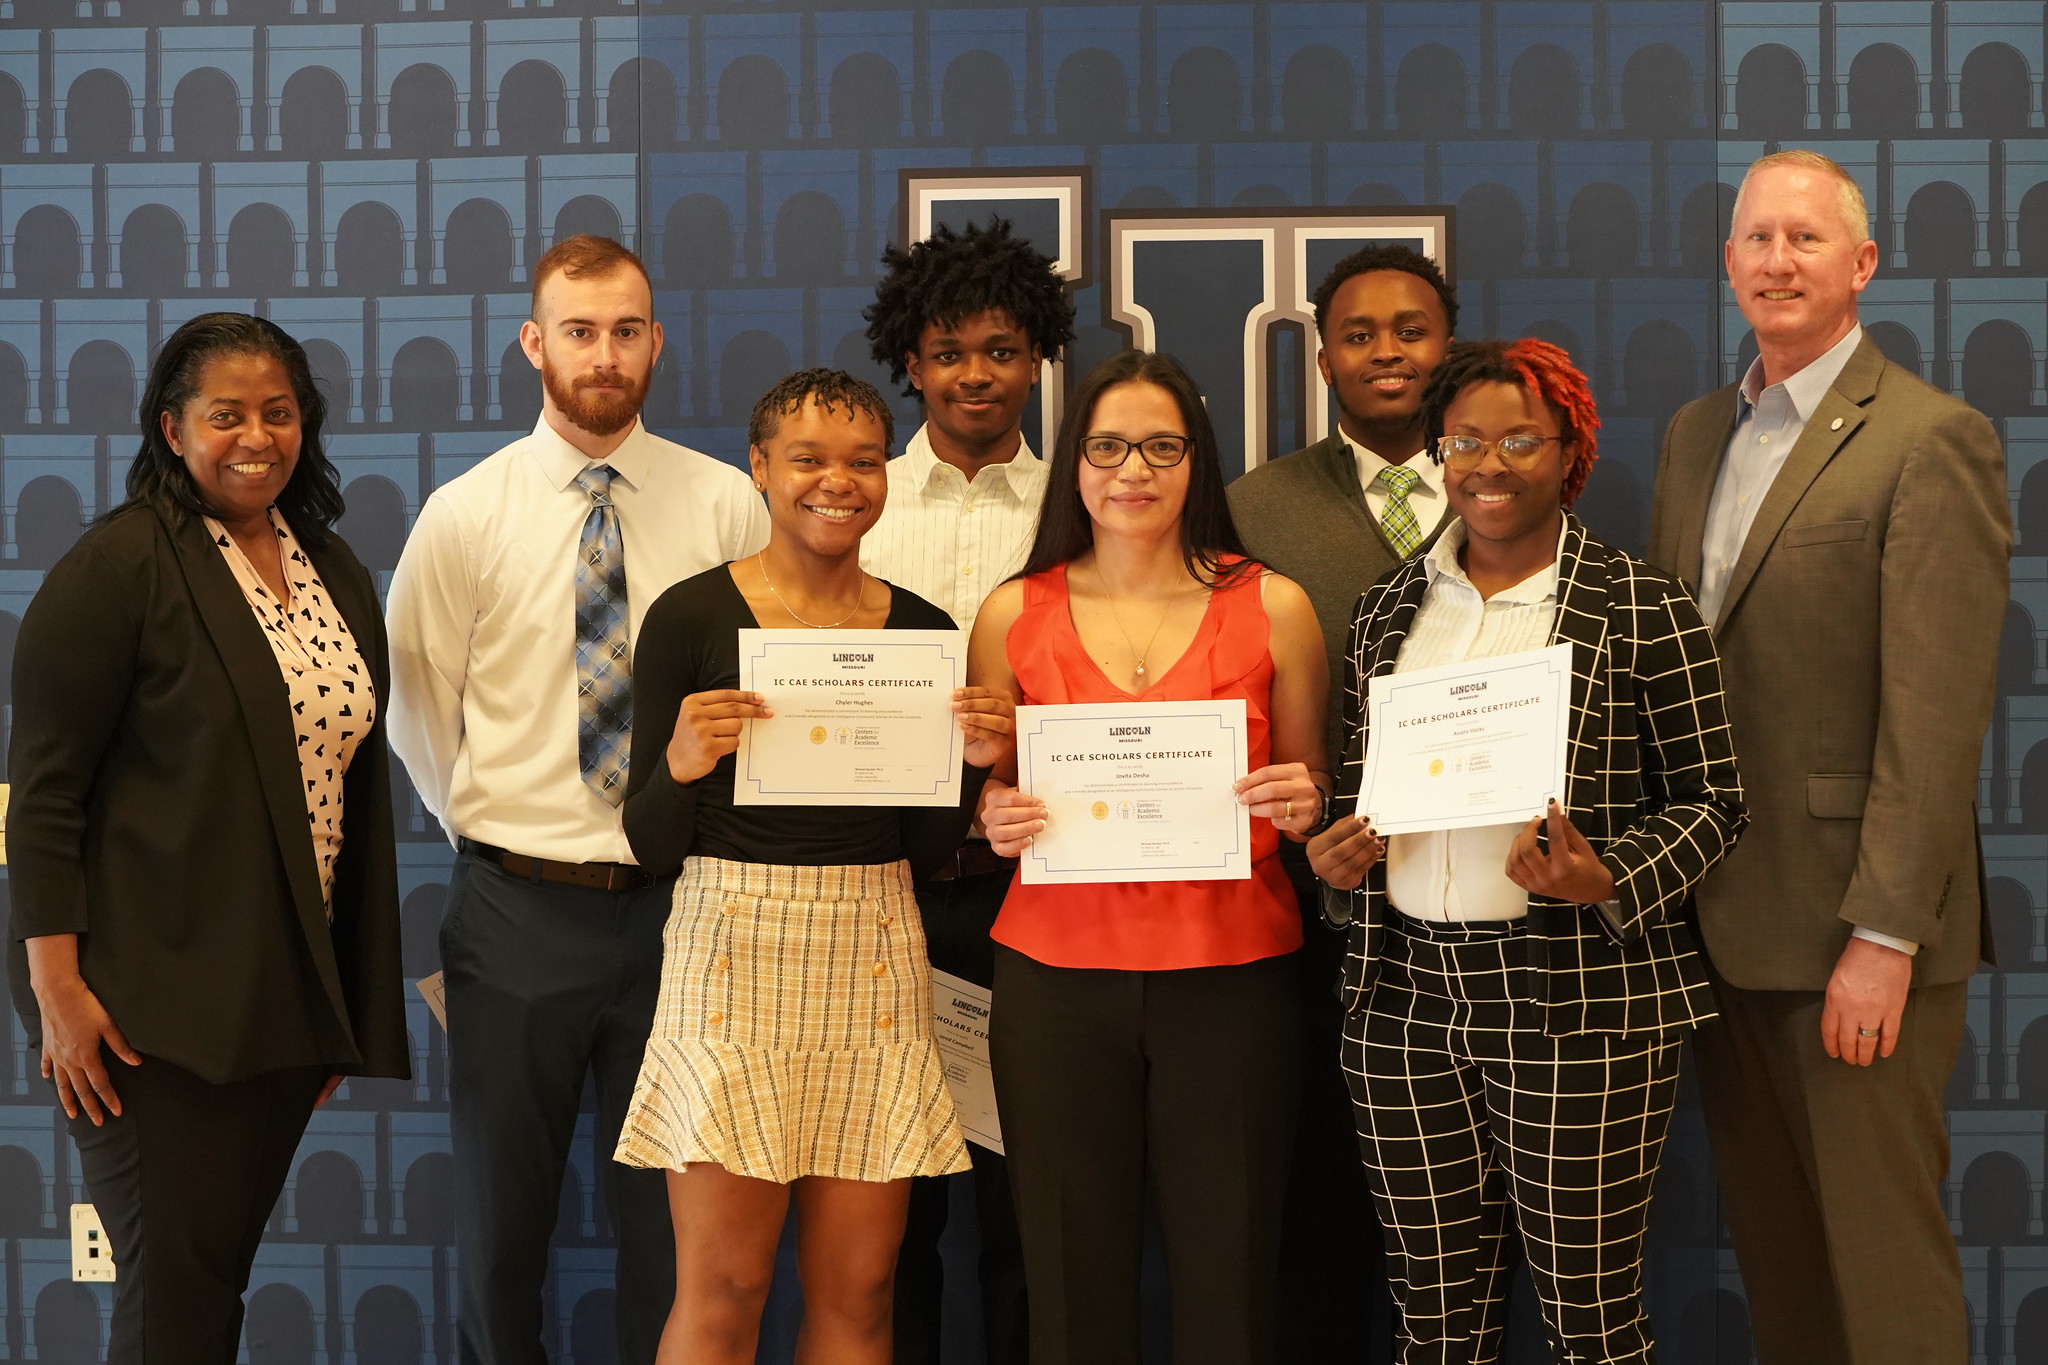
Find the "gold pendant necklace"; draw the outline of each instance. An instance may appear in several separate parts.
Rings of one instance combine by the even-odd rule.
[[[774,587],[766,572],[765,551],[756,555],[757,565],[763,578],[764,584],[789,616],[804,626],[815,629],[830,629],[842,626],[860,611],[864,597],[866,575],[863,571],[853,608],[837,622],[827,624],[813,623],[798,614]]]
[[[1135,661],[1134,675],[1141,688],[1148,676],[1146,659],[1175,603],[1184,590],[1179,590],[1168,595],[1157,624],[1143,652],[1137,649],[1122,622],[1111,592],[1097,563],[1091,565],[1113,619]]]

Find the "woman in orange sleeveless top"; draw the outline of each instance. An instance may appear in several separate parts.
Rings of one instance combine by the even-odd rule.
[[[1024,1250],[1034,1365],[1135,1365],[1142,1355],[1138,1289],[1147,1187],[1158,1208],[1171,1281],[1175,1365],[1269,1362],[1281,1205],[1296,1106],[1299,1008],[1289,956],[1301,945],[1301,917],[1276,853],[1281,830],[1298,838],[1319,824],[1330,784],[1322,742],[1327,675],[1319,628],[1305,593],[1245,557],[1227,509],[1213,431],[1194,383],[1170,357],[1130,352],[1102,364],[1081,383],[1055,447],[1037,536],[1024,572],[989,597],[971,642],[976,681],[1032,704],[1244,699],[1251,770],[1233,788],[1252,816],[1253,871],[1249,880],[1012,886],[998,919],[991,1057]],[[1013,857],[1045,826],[1046,807],[1012,786],[991,777],[980,814],[995,851]]]

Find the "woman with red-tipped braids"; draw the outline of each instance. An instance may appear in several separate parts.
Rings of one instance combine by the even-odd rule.
[[[1594,462],[1599,419],[1585,380],[1560,348],[1526,339],[1456,344],[1433,374],[1423,406],[1455,522],[1430,551],[1376,583],[1361,596],[1352,629],[1340,805],[1356,793],[1370,742],[1364,699],[1372,677],[1570,644],[1573,662],[1566,784],[1545,814],[1521,823],[1380,837],[1369,813],[1340,817],[1307,844],[1332,922],[1349,926],[1343,1058],[1400,1307],[1403,1365],[1461,1365],[1498,1358],[1514,1229],[1527,1256],[1554,1358],[1579,1362],[1650,1362],[1655,1352],[1641,1294],[1641,1262],[1652,1186],[1675,1098],[1682,1036],[1714,1008],[1685,909],[1689,891],[1729,849],[1746,821],[1713,639],[1682,582],[1594,539],[1569,511]]]

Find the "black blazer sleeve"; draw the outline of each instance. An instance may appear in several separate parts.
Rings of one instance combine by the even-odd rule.
[[[140,626],[137,584],[125,581],[96,546],[84,546],[55,565],[25,612],[17,638],[13,668],[14,726],[9,761],[8,841],[14,940],[89,930],[85,849],[88,799],[104,755],[124,725],[129,694],[136,682]]]

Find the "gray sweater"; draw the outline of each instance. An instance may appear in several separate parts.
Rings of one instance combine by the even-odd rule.
[[[1342,755],[1344,658],[1358,595],[1401,562],[1382,535],[1365,502],[1353,457],[1340,434],[1334,432],[1321,442],[1258,467],[1229,484],[1227,494],[1235,524],[1251,556],[1300,585],[1309,596],[1322,630],[1332,678],[1327,734],[1332,762]],[[1445,521],[1424,543],[1418,554],[1433,544]]]

